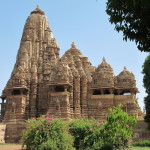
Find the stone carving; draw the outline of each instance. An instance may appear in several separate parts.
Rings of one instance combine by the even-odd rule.
[[[12,111],[15,115],[16,111],[16,103],[14,102],[12,102]]]
[[[58,98],[56,100],[56,111],[60,111],[60,102]]]

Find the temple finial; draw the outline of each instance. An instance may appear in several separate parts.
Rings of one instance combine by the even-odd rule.
[[[106,62],[106,58],[104,56],[103,58],[103,62]]]
[[[74,42],[73,43],[72,41],[71,48],[76,48],[76,46]]]
[[[124,71],[127,71],[127,69],[125,65],[124,67]]]
[[[31,14],[38,14],[45,15],[45,13],[41,10],[39,5],[37,5],[36,9],[31,12]]]

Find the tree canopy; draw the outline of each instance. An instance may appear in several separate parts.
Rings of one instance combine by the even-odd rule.
[[[140,51],[150,52],[150,1],[148,0],[108,0],[107,3],[106,11],[109,16],[110,16],[109,21],[113,24],[115,25],[115,30],[119,32],[122,31],[123,33],[123,40],[127,41],[128,38],[131,41],[135,41],[135,42],[137,46]]]
[[[144,64],[143,65],[143,72],[144,76],[143,80],[144,86],[146,90],[147,95],[148,94],[144,99],[146,113],[145,117],[145,121],[148,123],[148,127],[150,130],[150,54],[145,60]]]

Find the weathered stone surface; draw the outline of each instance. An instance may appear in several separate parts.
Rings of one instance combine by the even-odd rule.
[[[137,141],[150,140],[150,131],[147,130],[147,126],[148,127],[146,123],[142,120],[139,120],[136,126],[134,127],[133,132],[133,141]]]
[[[6,125],[4,124],[0,124],[0,143],[5,143],[5,137]]]
[[[25,128],[25,124],[23,124],[15,123],[17,124],[13,123],[12,124],[8,124],[6,125],[5,138],[5,142],[8,143],[20,143],[21,138],[22,136],[22,132]]]
[[[12,135],[21,131],[22,125],[17,125],[23,123],[25,120],[45,114],[50,115],[56,118],[60,118],[75,119],[83,116],[92,117],[101,121],[105,120],[108,113],[108,108],[115,106],[119,104],[123,104],[123,109],[129,114],[134,114],[138,117],[143,118],[143,114],[140,110],[137,100],[136,95],[138,91],[134,75],[128,71],[125,66],[123,71],[117,76],[114,75],[112,67],[107,63],[105,58],[103,58],[102,63],[97,67],[92,66],[87,57],[83,56],[80,50],[77,49],[75,43],[73,42],[70,49],[66,51],[64,55],[60,58],[59,51],[60,50],[55,38],[53,38],[52,32],[49,27],[47,19],[44,12],[38,7],[32,11],[25,24],[23,33],[15,65],[10,78],[5,88],[1,97],[2,99],[2,107],[1,118],[2,122],[7,124],[6,133],[6,137],[7,141],[18,141],[17,135]]]

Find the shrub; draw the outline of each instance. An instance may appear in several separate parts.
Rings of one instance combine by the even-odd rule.
[[[106,144],[104,144],[100,150],[113,150],[113,145],[108,143]]]
[[[67,132],[68,128],[68,126],[67,122],[65,122],[59,119],[54,119],[47,117],[41,117],[37,119],[32,119],[28,121],[26,130],[25,130],[23,134],[23,138],[24,142],[23,145],[26,145],[28,150],[67,150],[73,150],[73,137]]]
[[[64,121],[61,119],[54,119],[47,117],[41,117],[37,119],[33,119],[29,120],[27,124],[27,128],[24,132],[23,138],[24,142],[23,145],[26,145],[28,150],[73,150],[75,146],[76,150],[112,150],[113,148],[118,149],[124,148],[128,146],[128,141],[133,138],[132,137],[132,127],[135,125],[136,121],[135,117],[131,116],[130,116],[122,110],[122,106],[120,104],[119,106],[109,109],[110,113],[107,117],[106,122],[102,123],[101,123],[94,119],[83,118],[70,121]]]
[[[101,138],[100,133],[101,126],[99,122],[98,122],[94,119],[81,118],[81,119],[71,121],[70,123],[70,127],[69,131],[72,136],[74,136],[74,147],[79,150],[98,150],[102,147],[103,143]]]
[[[144,140],[146,141],[133,142],[132,145],[135,146],[146,147],[150,147],[150,141],[148,141]]]
[[[134,116],[129,116],[127,113],[122,110],[122,106],[120,104],[119,106],[112,108],[109,109],[110,113],[107,117],[106,122],[105,121],[102,131],[101,129],[101,133],[103,137],[104,143],[111,143],[114,147],[120,149],[118,148],[123,148],[127,147],[128,143],[129,140],[132,139],[132,129],[135,124],[136,124],[136,120]]]

